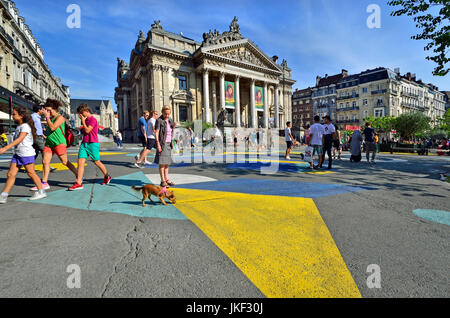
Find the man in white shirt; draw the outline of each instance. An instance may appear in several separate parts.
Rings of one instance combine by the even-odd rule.
[[[291,132],[292,125],[291,122],[287,122],[286,124],[287,128],[285,130],[285,139],[287,146],[285,157],[286,159],[290,160],[290,153],[293,147],[293,143],[294,139]]]
[[[324,154],[322,162],[322,164],[325,158],[325,152],[328,156],[329,161],[327,170],[328,169],[332,169],[332,154],[333,140],[336,139],[336,131],[335,126],[331,123],[331,119],[329,115],[325,115],[327,116],[323,117],[324,121],[324,126],[323,124],[324,132],[324,139],[323,150]],[[320,165],[320,168],[322,168],[322,165]]]
[[[138,160],[135,164],[136,168],[142,168],[142,162],[147,156],[151,151],[154,147],[156,150],[156,142],[155,131],[156,119],[158,118],[158,114],[155,110],[150,112],[150,117],[147,123],[146,140],[147,140],[145,149]]]
[[[311,168],[313,168],[317,170],[321,167],[323,160],[323,156],[324,128],[320,123],[320,116],[315,116],[314,119],[314,123],[310,128],[310,136],[308,145],[312,147],[313,147],[313,149],[311,161]],[[319,164],[316,166],[313,165],[314,162],[313,157],[317,152],[319,159]]]

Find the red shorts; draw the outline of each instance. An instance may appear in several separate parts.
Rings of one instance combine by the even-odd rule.
[[[47,146],[45,146],[43,152],[46,153],[51,153],[52,155],[57,154],[55,155],[61,156],[67,154],[67,146],[63,144],[61,144],[59,145],[51,148]]]

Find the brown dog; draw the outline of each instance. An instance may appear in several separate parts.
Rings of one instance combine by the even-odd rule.
[[[168,190],[168,188],[164,188],[162,187],[149,184],[142,187],[131,186],[133,190],[142,192],[143,196],[142,203],[144,208],[145,206],[146,208],[145,200],[150,198],[151,194],[159,198],[161,202],[165,205],[167,205],[167,204],[164,199],[165,198],[166,198],[171,201],[172,205],[176,203],[176,198],[173,192]]]

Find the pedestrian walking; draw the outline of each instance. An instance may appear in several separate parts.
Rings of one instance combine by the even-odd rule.
[[[150,115],[149,111],[145,110],[142,115],[138,121],[138,128],[137,126],[138,134],[138,138],[143,148],[139,155],[136,155],[135,160],[136,158],[136,162],[140,160],[140,159],[147,147],[147,123],[150,116]],[[147,157],[144,157],[144,163],[150,165],[151,163],[147,161]]]
[[[48,181],[50,170],[50,165],[53,155],[57,155],[63,165],[66,166],[77,178],[77,170],[73,164],[68,160],[67,151],[67,143],[65,135],[66,121],[64,117],[58,113],[59,109],[62,105],[60,101],[52,99],[47,99],[42,112],[45,118],[46,124],[45,130],[46,138],[43,154],[43,173],[42,184],[44,190],[49,190],[50,188]],[[32,191],[38,191],[37,187],[29,189]]]
[[[159,169],[161,180],[160,187],[176,186],[169,178],[169,167],[172,163],[172,148],[173,132],[177,124],[172,120],[171,115],[171,110],[169,106],[164,106],[162,110],[162,114],[156,121],[155,128],[155,132],[157,151],[154,162],[159,165]]]
[[[122,149],[123,147],[123,139],[122,134],[120,130],[117,130],[116,135],[116,141],[119,149]]]
[[[305,127],[305,134],[304,132],[305,138],[305,144],[309,144],[310,138],[310,126],[308,123]]]
[[[290,160],[290,153],[293,147],[294,138],[293,138],[291,130],[292,125],[290,121],[289,120],[286,124],[285,135],[285,139],[287,147],[285,155],[285,159]]]
[[[341,158],[341,156],[343,144],[341,140],[341,135],[340,131],[336,125],[334,124],[333,124],[335,129],[336,135],[336,136],[333,140],[333,159],[337,160],[336,159],[336,157],[339,161]]]
[[[359,129],[354,131],[352,136],[349,141],[350,145],[350,152],[351,156],[350,158],[350,162],[360,162],[361,160],[361,144],[363,140],[363,138],[361,134],[361,131]]]
[[[100,146],[98,136],[98,123],[96,119],[92,114],[88,104],[83,104],[78,107],[77,112],[82,123],[81,130],[83,134],[83,139],[79,150],[78,159],[78,171],[76,183],[68,189],[71,191],[82,190],[83,188],[83,179],[86,161],[89,156],[93,160],[95,165],[99,168],[104,175],[104,180],[102,185],[106,185],[110,183],[111,177],[103,163],[100,160]]]
[[[323,146],[324,154],[324,159],[325,157],[325,153],[327,154],[328,158],[328,165],[327,169],[332,169],[332,159],[333,161],[332,154],[333,142],[336,138],[336,133],[335,126],[331,123],[331,119],[329,115],[325,115],[327,116],[323,117],[324,121],[324,126],[323,124],[324,132],[324,148]],[[323,163],[325,159],[321,162]],[[322,165],[319,166],[322,168]]]
[[[31,201],[38,200],[47,197],[40,179],[36,173],[34,166],[36,152],[33,147],[34,139],[37,138],[33,120],[31,116],[24,107],[14,107],[12,116],[14,121],[17,125],[14,135],[14,141],[8,145],[0,149],[0,155],[4,153],[9,149],[14,148],[14,154],[12,158],[5,186],[0,196],[0,204],[6,204],[10,192],[15,183],[18,172],[21,167],[24,167],[28,175],[36,186],[37,190],[31,198],[28,199]]]
[[[156,143],[155,130],[156,120],[158,117],[158,112],[156,111],[151,111],[150,116],[147,123],[146,139],[147,141],[146,148],[142,154],[141,155],[139,159],[135,164],[136,167],[141,168],[142,168],[142,165],[143,161],[151,151],[152,149],[156,149]]]
[[[363,132],[365,144],[366,157],[367,161],[369,164],[371,163],[375,164],[376,152],[375,134],[375,130],[371,127],[371,124],[372,123],[368,122],[365,124],[365,128]],[[372,152],[372,159],[370,162],[370,152]]]
[[[44,109],[43,105],[35,104],[33,107],[33,113],[31,116],[33,120],[35,129],[36,129],[36,137],[33,144],[33,148],[34,148],[36,153],[35,157],[35,161],[41,152],[43,158],[43,153],[45,145],[45,141],[42,122],[41,120],[43,113],[43,109]]]
[[[320,116],[315,116],[314,119],[314,124],[311,126],[310,131],[310,144],[307,144],[314,148],[313,149],[311,160],[310,167],[315,169],[318,170],[322,165],[323,159],[323,155],[324,129],[323,125],[320,124]],[[319,158],[318,166],[314,166],[314,155],[317,154]]]

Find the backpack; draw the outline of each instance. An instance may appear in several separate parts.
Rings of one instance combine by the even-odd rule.
[[[59,127],[64,136],[66,140],[67,146],[67,148],[70,148],[73,144],[75,140],[75,137],[70,126],[66,123],[65,126],[65,132],[63,131],[61,126]]]

